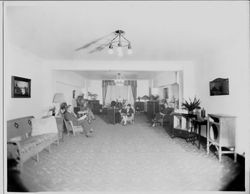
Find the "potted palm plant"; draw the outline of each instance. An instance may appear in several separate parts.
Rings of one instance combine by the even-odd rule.
[[[189,114],[193,114],[195,109],[200,109],[200,100],[195,97],[192,101],[189,97],[189,101],[185,100],[182,104],[182,108],[187,110]]]

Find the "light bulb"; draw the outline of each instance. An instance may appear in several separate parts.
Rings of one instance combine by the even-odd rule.
[[[128,45],[128,55],[131,55],[133,53],[132,48],[130,42]]]
[[[127,52],[129,56],[130,55],[133,53],[133,52],[131,48],[127,50],[129,51]]]
[[[108,52],[110,55],[114,53],[113,49],[111,47],[110,49],[109,47]]]
[[[113,54],[113,45],[111,43],[109,46],[108,52],[109,54]]]
[[[118,56],[122,57],[123,55],[122,47],[118,46],[117,48]]]

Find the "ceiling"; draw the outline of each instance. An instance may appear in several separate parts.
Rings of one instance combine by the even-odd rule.
[[[236,16],[241,7],[232,6],[233,2],[209,2],[203,1],[199,2],[195,1],[180,2],[174,1],[147,1],[143,2],[121,1],[117,2],[111,1],[100,2],[96,1],[92,2],[76,2],[5,2],[5,32],[6,44],[10,43],[29,51],[41,58],[45,60],[118,60],[124,61],[135,60],[195,60],[207,53],[213,53],[219,48],[233,43],[242,32],[241,27]],[[90,49],[75,51],[75,49],[80,47],[87,43],[112,32],[120,28],[126,32],[125,37],[131,41],[133,50],[133,55],[119,58],[117,55],[111,55],[107,54],[107,50],[89,54]]]

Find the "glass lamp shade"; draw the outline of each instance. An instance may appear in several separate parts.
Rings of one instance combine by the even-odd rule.
[[[54,103],[60,103],[65,102],[64,95],[63,93],[57,93],[54,95],[53,102]]]
[[[128,55],[134,54],[133,53],[133,52],[131,48],[129,49],[128,50]]]
[[[122,57],[123,55],[122,47],[118,46],[117,48],[118,56]]]
[[[110,55],[114,53],[113,49],[111,47],[110,49],[109,47],[108,52]]]

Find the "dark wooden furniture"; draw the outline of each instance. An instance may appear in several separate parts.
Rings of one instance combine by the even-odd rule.
[[[211,144],[215,146],[218,152],[219,161],[221,161],[221,158],[222,154],[234,154],[234,161],[236,162],[237,158],[237,155],[235,149],[235,136],[236,118],[235,116],[220,114],[208,114],[207,133],[207,154],[209,154]]]
[[[148,101],[147,104],[147,114],[148,120],[152,121],[153,118],[156,113],[159,113],[160,108],[159,107],[159,101]]]
[[[107,117],[107,122],[112,124],[116,124],[116,113],[120,112],[119,111],[119,109],[114,107],[109,107],[111,108],[107,108],[107,112],[106,119]]]
[[[144,102],[138,101],[137,100],[134,104],[135,111],[138,112],[144,112]]]
[[[94,114],[100,114],[101,105],[100,104],[99,100],[90,100],[88,101],[89,105],[89,106]]]
[[[164,113],[163,120],[163,126],[168,128],[173,127],[173,123],[172,114],[174,112],[174,108],[168,108],[170,107],[166,108],[162,111],[161,112],[163,115]]]
[[[198,147],[200,150],[200,145],[201,139],[200,141],[201,137],[201,126],[204,125],[206,130],[206,135],[207,133],[207,119],[205,118],[203,119],[194,119],[192,120],[194,128],[194,131],[193,131],[196,135],[196,139],[194,140],[198,139]],[[198,128],[198,132],[197,130]]]

